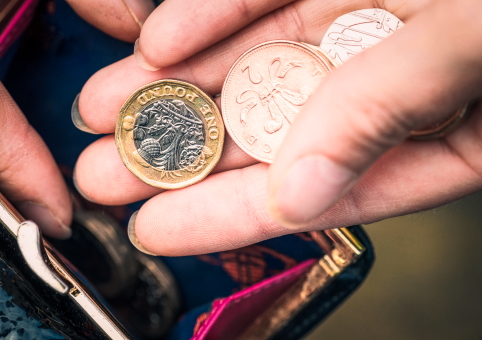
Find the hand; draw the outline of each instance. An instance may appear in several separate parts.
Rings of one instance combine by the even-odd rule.
[[[285,39],[318,45],[328,27],[338,16],[358,9],[378,7],[374,1],[347,1],[292,0],[276,1],[247,0],[219,1],[194,0],[187,3],[181,0],[168,0],[156,9],[144,24],[137,47],[137,60],[144,68],[161,70],[153,72],[140,69],[132,56],[97,72],[87,83],[80,96],[80,112],[87,125],[96,132],[111,134],[90,145],[79,158],[76,168],[78,186],[88,198],[103,204],[125,204],[150,197],[131,222],[140,243],[149,251],[163,255],[187,255],[231,249],[292,232],[339,227],[360,223],[368,223],[394,216],[436,207],[479,190],[482,186],[482,114],[478,106],[464,124],[446,138],[428,142],[408,141],[409,132],[445,118],[466,102],[480,96],[482,88],[482,24],[478,16],[482,9],[482,4],[477,0],[449,1],[386,0],[381,6],[403,20],[407,25],[385,41],[353,58],[326,78],[307,103],[295,122],[272,165],[259,164],[244,153],[228,137],[222,158],[212,175],[200,183],[184,189],[166,192],[143,184],[125,168],[116,151],[113,135],[117,114],[125,99],[141,85],[163,78],[175,78],[194,83],[211,95],[219,93],[228,70],[239,55],[258,43],[276,39]]]
[[[41,138],[28,122],[3,85],[0,82],[0,116],[2,123],[0,138],[0,190],[25,218],[35,221],[46,235],[57,238],[68,238],[71,234],[70,225],[72,217],[72,204],[70,195],[59,170],[50,152]],[[155,7],[153,3],[148,0],[131,1],[133,5],[131,10],[120,0],[88,1],[70,0],[71,4],[87,21],[91,22],[101,29],[121,39],[134,41],[139,36],[140,30],[139,20],[144,20]],[[122,21],[122,30],[115,30],[119,20]]]
[[[58,238],[68,238],[71,233],[69,225],[72,217],[72,212],[70,196],[59,170],[47,147],[41,138],[28,122],[3,85],[0,82],[0,118],[2,125],[0,136],[0,190],[19,211],[25,218],[34,220],[46,235]]]

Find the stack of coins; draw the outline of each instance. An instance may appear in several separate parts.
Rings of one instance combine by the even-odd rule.
[[[237,145],[253,158],[266,163],[272,162],[291,125],[312,93],[326,76],[353,56],[373,46],[403,26],[402,21],[387,11],[380,9],[365,9],[346,14],[338,18],[329,28],[319,46],[290,41],[270,41],[253,47],[238,58],[231,68],[226,78],[221,95],[222,116],[228,132]],[[116,142],[118,150],[124,163],[130,171],[147,184],[167,189],[182,188],[202,180],[215,166],[221,155],[224,137],[224,126],[218,109],[210,97],[191,84],[174,80],[163,80],[141,87],[127,100],[120,112],[116,129]],[[412,133],[412,138],[427,139],[438,137],[462,118],[467,111],[467,104],[447,121]]]

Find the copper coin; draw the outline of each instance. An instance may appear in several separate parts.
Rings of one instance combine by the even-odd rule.
[[[403,22],[391,13],[381,9],[365,9],[348,13],[337,18],[328,29],[323,38],[320,47],[333,59],[340,64],[342,64],[358,53],[371,47],[390,35],[400,28],[404,26]]]
[[[312,48],[308,45],[289,41],[271,41],[256,46],[244,53],[234,64],[228,74],[223,87],[221,101],[222,113],[227,131],[240,148],[257,160],[268,163],[272,162],[291,125],[310,96],[317,86],[334,68],[332,61],[321,51]]]
[[[410,136],[411,139],[420,141],[421,140],[431,140],[441,138],[447,135],[454,130],[460,125],[473,109],[474,104],[465,103],[465,105],[447,119],[445,121],[432,124],[420,130],[411,131]]]
[[[115,134],[116,145],[121,158],[128,169],[142,181],[152,186],[167,189],[175,189],[185,187],[198,182],[205,178],[218,162],[222,153],[224,138],[224,127],[221,115],[216,105],[209,96],[193,85],[182,81],[165,79],[143,86],[134,92],[121,108],[117,122]]]
[[[375,45],[393,33],[404,25],[402,21],[392,14],[382,9],[365,9],[348,13],[337,18],[334,22],[328,29],[319,47],[326,52],[336,62],[338,66],[342,64],[358,53],[363,51]],[[442,122],[438,122],[419,130],[411,131],[410,138],[416,140],[429,140],[443,137],[461,124],[468,113],[470,105],[466,104],[446,120]]]

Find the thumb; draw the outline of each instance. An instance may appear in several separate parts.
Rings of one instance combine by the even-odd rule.
[[[0,130],[0,190],[25,218],[30,219],[37,223],[43,232],[49,236],[59,238],[68,238],[71,234],[70,225],[72,217],[72,204],[69,193],[58,167],[44,142],[28,122],[1,82],[0,85],[0,121],[2,122]]]
[[[346,194],[375,161],[384,153],[407,138],[411,130],[417,130],[431,123],[442,120],[456,111],[464,102],[475,98],[482,81],[482,24],[470,13],[475,10],[479,11],[482,6],[475,1],[456,2],[440,1],[427,8],[404,27],[385,41],[353,58],[326,78],[308,101],[286,137],[269,172],[269,194],[268,203],[271,214],[278,222],[288,227],[299,228],[320,215]],[[425,143],[418,142],[422,148]]]

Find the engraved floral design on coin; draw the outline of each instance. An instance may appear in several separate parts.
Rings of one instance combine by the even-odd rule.
[[[219,161],[222,151],[224,139],[224,127],[220,113],[216,105],[209,96],[193,85],[178,80],[162,80],[144,86],[136,91],[124,104],[120,111],[116,128],[116,145],[122,160],[128,169],[142,181],[150,185],[166,189],[173,189],[185,187],[204,179]]]
[[[271,41],[254,47],[242,55],[234,64],[228,74],[223,87],[221,102],[223,118],[228,132],[240,148],[253,157],[263,162],[271,163],[290,126],[296,118],[304,104],[320,82],[334,67],[331,61],[322,51],[305,44],[288,41]]]
[[[373,46],[392,34],[397,30],[404,26],[403,22],[391,13],[381,9],[366,9],[348,13],[337,18],[334,22],[328,29],[319,47],[328,54],[339,66],[358,53],[363,51]],[[472,106],[467,103],[464,106],[449,116],[443,121],[428,125],[420,130],[411,131],[410,139],[417,140],[430,140],[440,138],[448,134],[461,124],[468,115]]]
[[[392,14],[382,9],[365,9],[348,13],[337,18],[325,34],[320,46],[330,57],[340,64],[344,63],[353,56],[358,53],[371,47],[390,35],[400,28],[404,26],[402,21]]]

